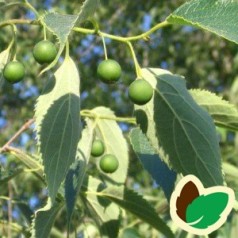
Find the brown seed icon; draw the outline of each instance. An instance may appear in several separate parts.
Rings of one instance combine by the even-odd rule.
[[[177,214],[182,220],[186,222],[186,210],[188,206],[195,198],[199,196],[199,192],[198,189],[195,184],[191,181],[190,181],[186,183],[181,191],[180,196],[178,197],[176,202]]]

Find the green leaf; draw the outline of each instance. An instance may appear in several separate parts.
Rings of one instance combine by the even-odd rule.
[[[202,195],[194,199],[192,203],[187,207],[186,214],[186,221],[187,223],[191,223],[190,225],[195,228],[204,229],[212,225],[217,222],[220,218],[221,213],[223,212],[226,207],[228,203],[229,197],[227,193],[217,192],[206,195]]]
[[[100,192],[100,196],[104,197],[109,199],[120,206],[121,207],[130,212],[145,222],[149,224],[154,228],[163,234],[168,238],[174,238],[174,235],[170,229],[166,224],[158,215],[152,206],[141,196],[134,192],[134,191],[126,189],[124,186],[112,186],[114,187],[109,187]]]
[[[159,156],[155,151],[146,137],[139,128],[136,128],[130,131],[130,139],[133,149],[137,156],[140,160],[143,165],[144,168],[149,172],[152,177],[157,183],[157,184],[161,186],[168,200],[169,200],[171,195],[173,191],[176,178],[176,173],[168,168],[168,166],[161,160]]]
[[[14,156],[19,160],[28,168],[32,170],[32,173],[36,175],[40,180],[44,182],[43,173],[43,167],[41,163],[39,162],[35,156],[31,155],[20,150],[15,148],[11,148],[10,152],[8,153]]]
[[[188,232],[184,230],[181,230],[178,235],[177,238],[187,238],[188,234]]]
[[[20,201],[15,201],[14,204],[16,204],[21,212],[21,214],[22,214],[29,225],[32,223],[33,213],[33,211],[32,211],[27,203]]]
[[[174,24],[190,25],[198,27],[207,30],[225,38],[226,39],[238,43],[238,34],[237,36],[238,28],[238,14],[237,16],[238,8],[238,1],[236,0],[193,0],[185,3],[171,14],[167,19],[168,22]]]
[[[236,212],[234,215],[233,213],[232,220],[230,223],[230,228],[232,229],[229,229],[229,233],[228,237],[235,237],[237,236],[238,224],[238,215]]]
[[[154,89],[154,96],[152,100],[144,106],[136,106],[136,116],[139,123],[149,139],[153,147],[160,153],[158,143],[163,149],[163,153],[169,156],[169,161],[172,165],[175,171],[184,175],[193,174],[199,178],[205,187],[223,184],[223,178],[221,170],[221,157],[219,149],[219,144],[214,124],[211,117],[206,111],[196,104],[186,88],[184,79],[165,70],[148,68],[143,70],[143,77],[151,84]]]
[[[100,1],[98,0],[85,0],[80,10],[80,12],[78,16],[78,22],[83,22],[93,15],[99,7]]]
[[[115,204],[108,202],[108,200],[104,198],[98,196],[100,192],[104,187],[104,185],[98,180],[92,177],[88,177],[88,178],[85,183],[86,188],[87,188],[86,192],[86,196],[84,200],[86,206],[88,210],[92,217],[100,228],[101,236],[101,237],[105,237],[114,238],[118,236],[119,228],[119,218],[120,212],[119,208]]]
[[[2,75],[2,72],[4,67],[8,61],[9,56],[10,52],[10,48],[9,48],[5,50],[0,53],[0,90],[3,84],[4,80],[4,79]]]
[[[6,5],[6,1],[4,0],[0,0],[0,10]],[[0,16],[0,20],[2,17],[3,16]]]
[[[122,231],[122,236],[121,234],[120,238],[141,238],[141,237],[137,229],[135,228],[127,228]]]
[[[60,186],[66,175],[71,165],[75,160],[78,142],[81,134],[80,109],[79,84],[79,75],[75,64],[71,58],[66,58],[62,65],[56,72],[54,76],[48,80],[42,95],[38,98],[35,111],[35,118],[38,142],[40,153],[42,157],[44,166],[44,170],[49,191],[49,195],[53,202]]]
[[[31,235],[29,231],[25,229],[27,228],[22,225],[19,225],[19,221],[18,223],[16,222],[11,222],[11,230],[13,231],[12,234],[14,231],[14,235],[21,235],[26,238],[29,238]],[[5,222],[2,218],[1,223],[4,224],[5,224]],[[1,236],[3,237],[5,238],[5,236]]]
[[[77,156],[76,160],[71,166],[67,174],[65,182],[65,194],[67,213],[68,219],[68,223],[70,223],[71,218],[76,201],[78,193],[80,189],[85,176],[86,168],[88,161],[90,157],[91,148],[93,137],[93,126],[89,121],[87,122],[88,126],[83,130],[81,139],[79,142],[77,152]]]
[[[128,165],[129,162],[128,147],[127,143],[118,124],[113,120],[109,119],[104,119],[100,118],[100,116],[106,118],[115,118],[115,116],[113,112],[109,109],[104,107],[98,107],[90,111],[94,114],[97,115],[96,124],[96,133],[97,137],[101,139],[104,143],[106,148],[106,152],[109,154],[112,154],[116,156],[119,161],[119,166],[117,170],[113,173],[109,175],[107,174],[103,174],[117,183],[124,183],[126,179],[127,175]]]
[[[53,62],[46,67],[41,73],[43,73],[48,70],[55,66],[63,50],[68,39],[69,35],[73,28],[79,16],[75,15],[63,15],[58,13],[50,12],[46,14],[45,14],[42,20],[42,22],[49,31],[56,35],[59,41],[60,45],[58,53],[56,57]]]
[[[238,181],[238,170],[237,166],[235,166],[229,163],[225,162],[223,162],[222,165],[222,167],[226,177],[226,179],[229,177],[231,177],[233,181],[237,183]]]
[[[238,90],[238,77],[236,76],[232,83],[231,87],[229,91],[229,101],[233,104],[238,108],[238,96],[237,98]]]
[[[50,69],[56,65],[63,50],[70,34],[73,28],[76,24],[76,22],[80,22],[79,23],[83,22],[93,15],[96,10],[99,6],[99,0],[85,0],[78,15],[65,15],[53,12],[48,13],[42,18],[42,22],[49,31],[56,35],[59,41],[60,45],[58,53],[56,57],[53,62],[46,67],[41,73],[41,74]]]
[[[44,238],[49,237],[51,229],[54,223],[56,217],[60,209],[62,208],[63,204],[64,203],[56,202],[55,202],[53,206],[51,204],[49,199],[45,207],[40,209],[36,211],[35,218],[33,219],[32,226],[32,234],[31,238]]]
[[[20,174],[25,170],[22,169],[18,169],[14,171],[0,171],[0,185],[2,185],[6,183]]]
[[[57,36],[61,44],[62,43],[66,43],[67,40],[70,33],[76,22],[78,16],[76,15],[65,15],[53,12],[50,12],[43,16],[43,22],[50,31]]]
[[[222,127],[232,130],[238,130],[238,112],[234,105],[230,104],[229,102],[224,100],[220,97],[208,91],[202,90],[191,90],[189,91],[195,101],[209,113],[212,117],[216,125]]]
[[[19,2],[10,2],[6,3],[6,1],[2,0],[0,0],[0,10],[6,11],[8,9],[14,6],[18,5],[19,7]],[[3,17],[1,14],[0,19]]]

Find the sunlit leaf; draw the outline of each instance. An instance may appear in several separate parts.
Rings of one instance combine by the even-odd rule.
[[[99,227],[100,231],[102,237],[105,237],[114,238],[118,236],[119,228],[119,218],[120,212],[119,207],[114,204],[109,202],[108,199],[98,196],[98,194],[104,187],[100,180],[98,180],[92,177],[88,177],[88,178],[85,183],[86,189],[87,187],[86,194],[85,199],[84,199],[86,207],[87,207],[88,211],[93,218],[96,222]]]
[[[58,53],[56,57],[53,62],[46,67],[41,73],[42,73],[50,69],[55,66],[64,48],[70,34],[73,28],[76,24],[76,22],[83,22],[93,15],[96,10],[99,6],[99,0],[85,0],[82,6],[78,15],[66,15],[53,12],[46,13],[42,20],[42,22],[46,27],[47,29],[57,36],[60,45],[59,48]]]
[[[101,139],[104,143],[106,148],[106,153],[115,155],[119,161],[119,166],[117,170],[113,173],[109,175],[107,174],[103,174],[113,180],[117,183],[124,183],[126,179],[127,175],[128,165],[129,162],[128,147],[127,143],[118,124],[114,121],[116,120],[106,119],[107,118],[115,118],[115,116],[113,112],[109,109],[104,107],[98,107],[92,110],[92,111],[95,115],[99,115],[96,119],[96,136]]]
[[[218,126],[237,131],[238,129],[238,111],[235,106],[224,100],[220,97],[208,91],[202,90],[189,90],[190,93],[196,102],[208,112],[212,117],[214,121],[214,123]]]
[[[43,17],[42,21],[44,25],[45,25],[47,29],[57,36],[60,45],[59,48],[58,53],[56,57],[53,62],[46,67],[41,73],[42,73],[50,69],[55,66],[65,46],[65,45],[70,33],[74,26],[79,16],[75,15],[64,15],[57,13],[53,12],[49,12]]]
[[[168,22],[175,24],[191,25],[210,31],[231,41],[238,43],[238,34],[237,36],[238,28],[238,17],[237,13],[238,9],[238,1],[236,0],[192,0],[185,3],[180,7],[173,12],[167,19]]]
[[[160,154],[159,148],[163,147],[163,153],[169,157],[168,163],[173,165],[174,170],[184,175],[193,174],[201,180],[205,187],[223,184],[223,178],[221,170],[221,158],[218,139],[213,121],[209,114],[197,104],[191,96],[186,88],[184,79],[165,70],[148,68],[143,70],[143,77],[151,84],[154,89],[154,96],[152,100],[144,106],[136,106],[136,117],[144,133],[146,134],[155,150]]]
[[[9,57],[10,51],[9,47],[8,49],[5,50],[0,53],[0,90],[3,84],[4,80],[4,79],[2,75],[2,73],[3,69],[7,62]]]
[[[40,180],[44,181],[43,174],[43,167],[38,158],[34,156],[19,149],[14,148],[10,148],[9,154],[13,155],[14,157],[20,161],[28,168],[32,171],[32,173],[36,175]]]
[[[99,0],[85,0],[80,10],[78,17],[78,22],[82,22],[86,20],[90,17],[95,13],[99,6],[100,2]]]
[[[71,164],[75,161],[78,143],[81,133],[80,110],[79,85],[79,74],[75,64],[70,58],[66,58],[64,62],[56,72],[54,76],[48,80],[45,88],[41,96],[38,98],[35,111],[35,118],[38,142],[40,153],[42,157],[44,166],[44,170],[49,191],[49,195],[54,202],[54,200],[59,188],[65,177]]]

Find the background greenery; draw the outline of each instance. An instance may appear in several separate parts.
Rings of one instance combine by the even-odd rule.
[[[236,76],[237,78],[238,62],[237,45],[227,41],[211,33],[188,26],[171,26],[153,33],[148,41],[139,41],[133,44],[141,67],[161,67],[174,73],[184,75],[187,81],[188,88],[197,88],[208,89],[230,100],[238,106]],[[106,39],[109,57],[119,61],[123,70],[123,75],[119,84],[107,86],[98,80],[96,74],[96,69],[99,62],[104,59],[103,48],[100,37],[73,33],[70,38],[70,49],[72,58],[77,62],[81,77],[81,92],[82,98],[81,107],[89,109],[102,105],[110,108],[115,111],[117,116],[132,116],[133,104],[128,102],[127,90],[129,85],[136,77],[132,58],[128,49],[123,44]],[[25,121],[33,117],[35,100],[41,91],[44,79],[38,77],[41,67],[33,60],[32,51],[34,44],[44,38],[40,27],[22,25],[18,27],[18,52],[17,57],[26,65],[27,75],[24,81],[16,85],[4,84],[0,92],[0,142],[1,146],[23,125]],[[162,22],[166,17],[185,1],[180,0],[162,1],[152,0],[148,1],[140,0],[134,1],[102,0],[100,8],[96,15],[101,30],[114,35],[130,36],[138,34],[147,30],[158,22]],[[131,151],[129,174],[127,186],[132,187],[153,203],[160,214],[168,216],[168,206],[161,192],[146,173],[142,171],[141,165]],[[26,201],[32,211],[42,206],[46,199],[47,193],[43,185],[30,173],[19,174],[13,181],[13,197],[18,197]],[[219,128],[220,142],[223,160],[238,166],[238,140],[235,140],[235,133]],[[52,0],[40,1],[32,0],[32,4],[41,14],[50,9],[63,13],[73,14],[77,12],[83,1],[75,1]],[[122,237],[158,237],[158,233],[147,225],[129,215],[122,214],[123,220],[122,227],[134,227],[125,231],[129,234]],[[0,9],[0,19],[29,18],[34,18],[34,13],[16,5],[7,9]],[[24,146],[27,150],[32,152],[36,150],[35,135],[33,130],[29,130],[20,136],[14,145],[20,147]],[[0,155],[1,167],[14,169],[22,167],[14,157]],[[0,52],[6,48],[11,38],[11,32],[8,27],[0,29]],[[61,215],[56,222],[54,232],[61,231],[65,232],[65,217]],[[18,206],[14,206],[12,217],[17,223],[25,223]],[[1,217],[7,219],[8,214],[6,201],[0,200],[1,207],[0,212]],[[92,221],[85,219],[80,228],[89,227],[88,234],[93,233]],[[9,188],[0,185],[0,196],[8,196]],[[225,237],[231,231],[228,223],[221,231]],[[121,127],[127,136],[129,125],[121,123]],[[92,163],[91,173],[96,173]],[[84,23],[83,26],[90,27],[90,23]],[[3,224],[0,234],[6,229]],[[57,41],[53,36],[49,36],[53,41]],[[237,219],[232,222],[238,224]]]

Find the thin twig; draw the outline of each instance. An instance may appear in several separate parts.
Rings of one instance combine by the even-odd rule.
[[[35,20],[23,19],[10,19],[12,20],[7,20],[0,23],[0,27],[3,27],[14,24],[34,24],[38,25],[40,24],[39,22]]]
[[[171,25],[169,22],[165,21],[164,21],[157,24],[153,27],[147,31],[141,34],[133,36],[126,37],[118,36],[110,34],[100,31],[94,29],[90,29],[79,27],[75,27],[71,30],[84,34],[96,34],[102,36],[100,37],[110,38],[110,39],[126,43],[130,41],[136,41],[141,39],[148,40],[149,35],[160,29]],[[41,25],[40,21],[39,20],[19,19],[10,19],[12,20],[7,20],[0,23],[0,27],[4,27],[13,24],[24,24]]]
[[[37,11],[33,6],[34,5],[32,5],[27,1],[29,0],[25,0],[25,4],[24,5],[34,12],[37,17],[39,17],[39,13]]]
[[[12,188],[11,181],[9,181],[8,184],[8,194],[9,198],[8,203],[8,238],[11,238],[12,236],[12,231],[11,233],[12,229],[11,227],[12,221],[12,201],[11,203],[13,193],[12,192]]]
[[[35,119],[30,119],[16,132],[4,146],[0,149],[0,153],[5,150],[6,150],[7,147],[11,145],[10,144],[14,142],[25,130],[29,129],[29,127],[33,124],[34,120]]]

